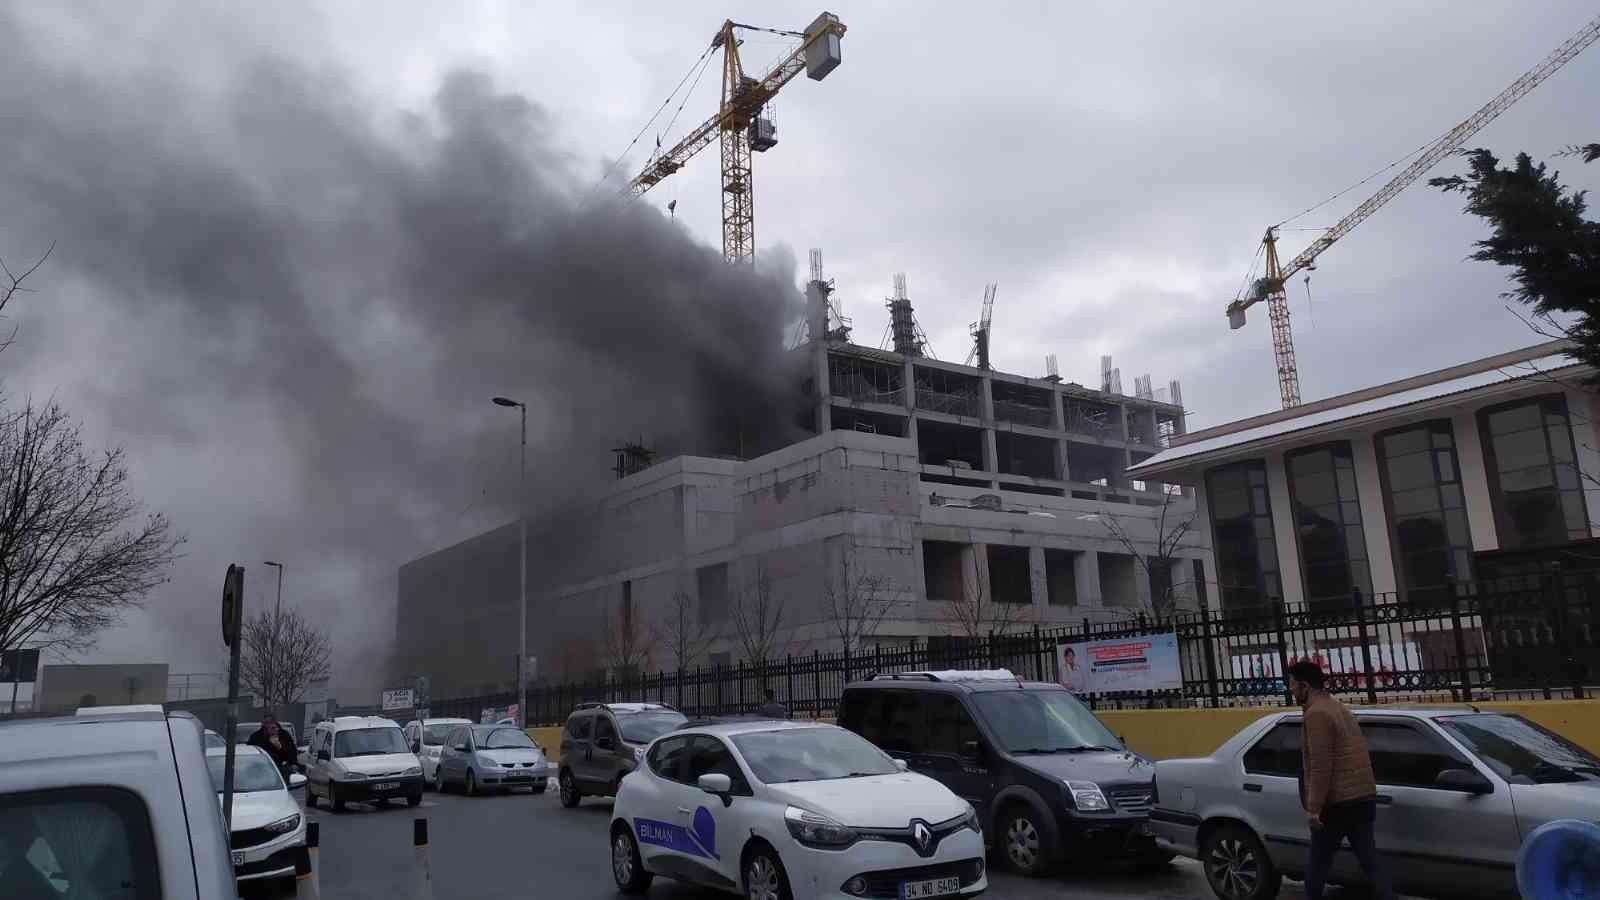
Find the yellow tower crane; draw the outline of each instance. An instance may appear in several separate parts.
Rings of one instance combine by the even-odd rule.
[[[1264,236],[1265,276],[1253,282],[1246,292],[1228,305],[1226,311],[1231,329],[1237,329],[1245,325],[1245,310],[1262,300],[1267,301],[1282,404],[1285,409],[1300,405],[1301,399],[1285,286],[1287,280],[1304,269],[1314,269],[1315,258],[1448,155],[1462,146],[1468,139],[1600,37],[1600,17],[1595,18],[1479,110],[1427,147],[1411,164],[1337,224],[1328,229],[1286,265],[1280,265],[1277,250],[1278,229],[1283,223],[1268,228]]]
[[[802,32],[779,31],[725,21],[712,40],[711,49],[722,49],[724,59],[720,110],[667,151],[655,157],[627,186],[627,193],[638,197],[675,172],[716,137],[720,137],[721,155],[723,253],[729,263],[751,263],[754,259],[753,185],[751,175],[751,152],[765,152],[777,143],[771,119],[762,115],[766,105],[783,86],[804,70],[813,81],[825,78],[841,62],[840,41],[846,29],[837,17],[824,11]],[[802,38],[799,46],[758,79],[745,75],[741,65],[736,30],[758,30]]]

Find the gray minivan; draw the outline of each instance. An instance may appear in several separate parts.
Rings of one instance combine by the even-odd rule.
[[[582,703],[571,713],[562,732],[560,749],[559,784],[562,806],[569,808],[577,807],[583,796],[615,796],[622,778],[637,767],[646,746],[657,737],[687,722],[686,717],[666,704],[636,702],[632,703]]]

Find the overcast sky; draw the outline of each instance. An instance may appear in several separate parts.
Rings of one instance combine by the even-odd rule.
[[[1038,376],[1053,352],[1066,379],[1098,385],[1100,354],[1113,354],[1129,390],[1137,373],[1182,380],[1192,429],[1270,410],[1278,401],[1265,309],[1230,333],[1222,309],[1239,288],[1264,230],[1416,149],[1471,113],[1585,23],[1592,3],[1327,5],[1039,3],[831,5],[847,26],[842,65],[823,83],[796,78],[775,102],[779,146],[754,158],[756,242],[773,278],[820,246],[858,343],[879,345],[892,274],[905,271],[918,317],[940,359],[964,360],[986,282],[998,282],[992,349],[997,369]],[[97,660],[167,660],[175,671],[220,671],[213,605],[227,561],[247,563],[254,589],[271,584],[260,558],[289,563],[286,602],[301,597],[336,634],[340,682],[373,688],[374,638],[392,634],[393,568],[407,559],[484,529],[504,516],[494,497],[514,474],[514,424],[489,409],[433,416],[413,403],[381,420],[396,437],[362,447],[371,456],[402,444],[345,503],[361,506],[399,480],[386,508],[405,520],[389,539],[329,541],[328,534],[388,529],[382,518],[315,501],[291,484],[321,466],[305,449],[278,404],[253,405],[248,370],[227,387],[197,393],[205,368],[175,365],[195,339],[157,298],[129,299],[160,284],[118,284],[118,261],[74,248],[115,244],[115,229],[81,240],[51,205],[104,203],[103,220],[126,216],[138,166],[87,192],[14,128],[47,120],[66,140],[176,147],[220,173],[278,172],[250,142],[238,95],[273,70],[333,88],[320,109],[375,123],[347,143],[406,159],[407,117],[462,128],[447,98],[524,97],[535,211],[583,197],[694,62],[724,18],[778,28],[803,29],[819,7],[791,2],[638,4],[387,3],[252,4],[111,3],[9,4],[0,13],[7,46],[22,48],[0,100],[0,253],[10,262],[59,246],[13,314],[20,342],[0,358],[8,398],[53,396],[83,421],[91,442],[125,444],[141,496],[190,535],[189,556],[145,611],[102,639]],[[1416,184],[1322,257],[1310,285],[1290,288],[1303,396],[1308,400],[1537,341],[1503,308],[1504,272],[1464,260],[1482,230],[1453,197]],[[327,323],[280,325],[324,330],[339,372],[380,393],[385,384],[438,406],[479,404],[502,368],[465,373],[428,364],[428,332],[359,305],[330,304]],[[1600,140],[1600,50],[1590,49],[1479,134],[1470,144],[1546,158],[1568,144]],[[618,232],[612,265],[639,256],[629,242],[674,229],[714,249],[720,244],[717,155],[712,147],[646,197],[652,208],[676,201],[677,223]],[[663,144],[714,112],[718,71],[712,65]],[[1381,177],[1293,224],[1328,227],[1383,181]],[[321,150],[296,163],[295,183],[338,193],[339,166],[316,175]],[[787,49],[783,38],[753,34],[743,51],[747,69],[763,68]],[[268,126],[311,129],[309,148],[349,123],[284,116]],[[1600,188],[1600,166],[1553,160],[1575,187]],[[611,178],[620,187],[655,141],[652,130]],[[368,257],[429,255],[430,246],[359,247]],[[599,346],[583,350],[599,381],[617,360]],[[203,207],[207,184],[158,188]],[[1284,233],[1285,257],[1312,239],[1308,231]],[[326,532],[294,525],[311,517],[339,520]],[[696,269],[687,284],[728,284]],[[129,232],[124,253],[137,258],[141,236]],[[436,292],[447,311],[449,279]]]

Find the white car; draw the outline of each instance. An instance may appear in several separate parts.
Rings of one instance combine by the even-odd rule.
[[[642,894],[656,874],[740,894],[755,900],[790,898],[967,898],[987,890],[983,836],[973,807],[934,779],[915,774],[858,735],[836,726],[763,720],[684,727],[654,740],[645,754],[645,764],[622,779],[610,832],[613,876],[620,891]]]
[[[292,773],[287,786],[271,757],[259,747],[237,744],[235,751],[232,820],[230,826],[230,849],[236,880],[241,881],[293,877],[297,850],[306,841],[306,821],[299,804],[289,790],[304,788],[306,776]],[[224,786],[226,749],[209,749],[206,754],[207,766],[220,803]]]
[[[413,720],[404,727],[406,741],[420,761],[425,785],[434,785],[436,781],[436,770],[446,736],[454,726],[474,724],[471,720],[463,718],[430,718],[422,720]]]
[[[319,799],[326,799],[335,811],[342,811],[347,801],[382,803],[403,797],[411,807],[421,804],[423,788],[421,763],[406,743],[401,728],[389,718],[365,716],[341,716],[315,724],[310,744],[312,763],[307,772],[306,805],[312,808]]]

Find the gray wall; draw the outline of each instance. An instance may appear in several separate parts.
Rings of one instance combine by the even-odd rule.
[[[43,667],[40,683],[40,697],[36,709],[46,712],[70,713],[82,705],[163,704],[167,698],[168,664],[156,664],[48,664]],[[84,704],[85,698],[92,696],[92,703]]]

